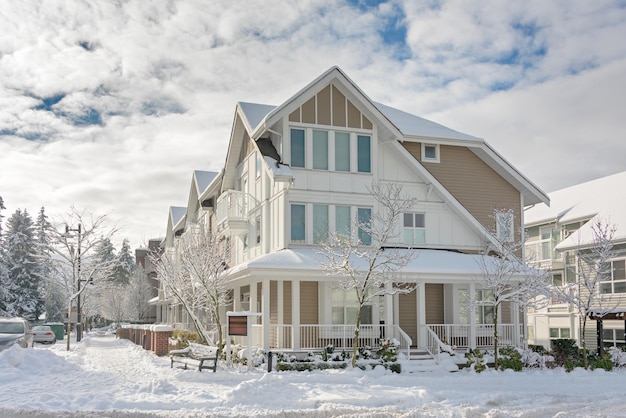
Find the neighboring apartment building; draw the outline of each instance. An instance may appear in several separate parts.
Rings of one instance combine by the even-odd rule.
[[[589,349],[596,350],[601,339],[604,346],[624,346],[626,294],[626,192],[621,191],[626,183],[626,172],[616,174],[549,193],[550,206],[538,205],[526,210],[525,227],[527,235],[527,245],[526,254],[539,266],[549,271],[552,286],[566,288],[573,292],[579,291],[577,270],[579,266],[577,255],[579,251],[586,251],[593,240],[592,226],[597,220],[613,225],[617,228],[613,237],[613,256],[607,269],[610,274],[598,285],[597,293],[602,296],[604,308],[613,311],[604,317],[601,328],[595,317],[587,322],[585,340]],[[545,306],[528,312],[529,342],[550,348],[550,340],[563,338],[574,339],[581,346],[581,319],[577,308],[558,297],[551,297]]]
[[[153,267],[150,255],[152,253],[158,253],[161,249],[160,245],[162,240],[160,239],[150,239],[147,248],[139,248],[135,250],[135,254],[136,264],[141,267],[147,278],[152,289],[151,307],[146,317],[145,322],[161,322],[161,311],[157,312],[158,290],[160,285]]]
[[[415,260],[394,275],[394,280],[414,284],[415,288],[410,294],[382,296],[366,308],[360,335],[374,342],[381,336],[394,336],[404,347],[430,348],[434,337],[460,347],[492,346],[492,308],[483,305],[471,310],[463,301],[483,291],[477,285],[481,259],[495,244],[493,210],[512,209],[516,232],[521,230],[525,206],[548,202],[548,197],[482,140],[370,100],[339,68],[333,67],[279,106],[237,103],[225,165],[220,173],[194,172],[187,208],[171,207],[163,249],[175,253],[179,237],[204,227],[223,237],[231,247],[232,258],[227,271],[234,303],[226,309],[260,313],[258,323],[254,325],[254,344],[268,350],[302,350],[320,348],[331,342],[341,347],[349,344],[353,333],[356,308],[352,295],[336,287],[336,278],[327,276],[317,263],[319,244],[329,232],[350,230],[356,219],[369,219],[378,208],[367,187],[373,182],[401,184],[404,192],[417,198],[419,204],[397,225],[398,239],[387,244],[415,252]],[[509,303],[502,305],[500,344],[522,345],[524,312]],[[162,320],[177,326],[186,326],[185,312],[161,292],[157,304],[162,307]]]

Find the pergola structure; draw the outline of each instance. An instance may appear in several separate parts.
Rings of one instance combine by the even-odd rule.
[[[594,310],[588,311],[588,318],[597,321],[597,337],[598,353],[601,357],[604,353],[603,334],[603,320],[624,320],[624,334],[626,339],[626,308],[615,308],[607,311]]]

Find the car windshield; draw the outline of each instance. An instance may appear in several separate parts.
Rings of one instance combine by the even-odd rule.
[[[17,334],[24,333],[24,324],[20,322],[0,322],[0,334]]]

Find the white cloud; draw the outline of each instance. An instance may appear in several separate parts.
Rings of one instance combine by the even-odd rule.
[[[427,3],[396,0],[370,7],[357,7],[331,0],[244,2],[194,0],[102,2],[24,0],[3,7],[0,16],[0,156],[0,192],[10,213],[20,206],[34,213],[44,204],[51,215],[65,213],[71,205],[91,208],[98,213],[110,213],[123,227],[119,238],[129,237],[133,246],[165,232],[168,205],[185,206],[193,169],[220,171],[224,162],[236,101],[279,104],[334,64],[340,66],[371,98],[416,114],[433,117],[456,129],[485,138],[541,187],[548,188],[624,169],[617,157],[625,124],[616,115],[623,106],[623,60],[626,55],[626,45],[621,40],[626,30],[625,10],[614,2],[507,3],[450,1],[431,3],[439,6],[425,9]],[[407,27],[407,45],[386,45],[380,33],[401,7]],[[606,164],[590,164],[588,158],[603,158],[584,149],[592,137],[610,151]],[[580,161],[575,176],[559,162],[567,158]],[[43,98],[60,99],[48,109],[41,108]],[[530,148],[546,156],[540,166]],[[407,50],[412,56],[396,58],[397,49]],[[10,135],[41,139],[35,143]],[[530,140],[536,147],[517,145]],[[502,92],[493,93],[494,86],[501,86]]]

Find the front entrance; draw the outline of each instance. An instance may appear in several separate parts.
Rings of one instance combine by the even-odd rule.
[[[443,284],[424,284],[424,297],[425,303],[424,310],[425,318],[420,322],[418,304],[419,296],[416,289],[411,292],[406,294],[400,294],[398,297],[398,315],[399,313],[398,323],[404,332],[408,334],[412,340],[412,344],[413,348],[420,346],[419,335],[419,324],[443,324],[445,319],[444,314],[444,288]]]

